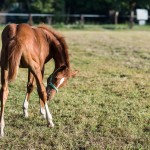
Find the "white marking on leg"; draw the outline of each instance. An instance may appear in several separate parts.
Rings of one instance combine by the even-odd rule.
[[[65,78],[62,78],[59,83],[57,87],[59,87],[65,80]]]
[[[40,113],[42,114],[43,118],[46,118],[46,113],[45,108],[41,107],[40,108]]]
[[[5,125],[4,120],[4,116],[2,115],[0,126],[1,130],[0,131],[1,132],[0,135],[2,138],[4,135],[4,129]]]
[[[23,112],[25,117],[28,117],[28,106],[29,104],[27,100],[27,94],[24,100],[23,107]]]
[[[54,127],[54,124],[52,120],[52,116],[49,110],[47,103],[45,103],[45,107],[47,120],[48,122],[48,126],[51,125],[49,126]]]

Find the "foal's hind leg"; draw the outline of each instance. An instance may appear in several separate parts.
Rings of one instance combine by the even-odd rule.
[[[2,84],[0,96],[2,97],[0,97],[1,99],[1,107],[0,122],[0,135],[1,137],[4,136],[4,125],[5,127],[4,118],[4,109],[5,105],[8,95],[9,91],[8,90],[8,70],[5,70],[2,66],[1,71],[1,84]]]
[[[28,77],[27,90],[23,105],[23,112],[25,117],[28,117],[28,107],[30,95],[33,90],[34,86],[34,77],[30,70],[28,70]]]
[[[28,108],[30,96],[32,92],[34,87],[34,83],[35,79],[33,74],[32,74],[30,70],[28,70],[28,77],[27,90],[25,98],[23,104],[23,112],[25,117],[28,117]],[[44,116],[42,117],[46,118],[46,113],[43,101],[40,99],[40,113]],[[42,73],[42,77],[44,73],[44,67],[41,72]]]

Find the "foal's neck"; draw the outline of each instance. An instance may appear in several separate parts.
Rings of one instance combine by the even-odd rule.
[[[67,67],[69,67],[67,63],[66,62],[65,58],[64,57],[63,50],[59,51],[61,50],[56,50],[56,49],[52,52],[54,52],[53,57],[55,64],[55,70],[64,65]]]

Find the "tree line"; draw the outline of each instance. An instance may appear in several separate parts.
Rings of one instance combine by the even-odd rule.
[[[145,8],[149,10],[150,9],[150,5],[149,0],[1,0],[0,10],[1,9],[9,9],[12,11],[22,11],[28,13],[50,13],[73,14],[109,14],[107,13],[111,10],[119,11],[122,14],[129,14],[130,10],[137,8]],[[17,9],[21,8],[20,9],[20,10]]]
[[[49,13],[53,14],[58,17],[57,18],[59,21],[59,15],[78,14],[97,14],[111,16],[112,14],[113,18],[112,16],[113,23],[117,23],[118,21],[118,15],[121,16],[130,16],[129,20],[130,20],[132,27],[133,21],[133,13],[136,9],[137,8],[144,8],[148,10],[150,10],[150,5],[149,0],[1,0],[0,10],[8,10],[8,12],[19,13]]]

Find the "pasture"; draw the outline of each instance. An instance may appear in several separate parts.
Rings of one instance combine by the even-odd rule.
[[[9,95],[5,111],[5,137],[0,139],[0,149],[13,149],[17,150],[24,149],[56,149],[60,150],[67,149],[82,149],[97,150],[110,149],[141,149],[146,150],[150,149],[150,66],[150,31],[131,31],[127,30],[123,31],[114,31],[102,29],[96,31],[66,30],[61,31],[66,38],[69,48],[71,67],[79,71],[75,78],[70,79],[66,87],[60,89],[58,93],[53,100],[49,103],[49,107],[53,116],[55,127],[51,129],[46,127],[46,121],[39,115],[39,102],[36,90],[36,87],[32,94],[29,106],[29,118],[23,118],[22,106],[26,91],[27,75],[27,69],[19,69],[19,73],[16,80],[9,85]],[[46,65],[44,84],[46,85],[46,79],[51,73],[54,66],[52,61]]]

